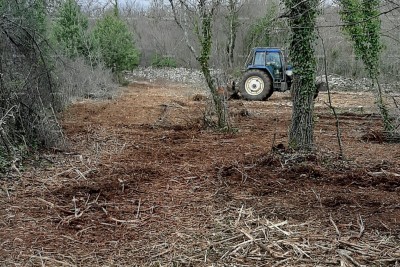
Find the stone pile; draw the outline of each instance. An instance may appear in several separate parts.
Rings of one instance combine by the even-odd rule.
[[[150,82],[158,80],[166,80],[179,83],[194,85],[198,87],[202,87],[206,88],[206,83],[202,73],[198,70],[185,68],[156,68],[148,67],[146,68],[140,67],[130,72],[125,73],[126,78],[130,81],[134,81],[138,79],[145,79],[150,81]],[[214,76],[221,72],[213,70],[211,74]]]
[[[207,88],[206,83],[201,71],[195,69],[181,68],[166,68],[140,67],[130,72],[126,72],[125,75],[128,81],[134,81],[140,79],[145,79],[150,81],[150,82],[158,80],[168,80],[168,81],[192,85],[201,88]],[[353,91],[360,92],[371,91],[371,82],[368,78],[358,79],[349,78],[336,75],[328,75],[328,81],[331,91]],[[385,91],[393,93],[400,93],[400,82],[387,84],[381,83],[382,87]],[[223,72],[220,70],[212,70],[213,77],[217,77],[221,76]],[[317,77],[317,81],[325,81],[325,75]]]

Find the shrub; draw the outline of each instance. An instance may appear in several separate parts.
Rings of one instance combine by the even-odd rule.
[[[153,67],[162,68],[167,67],[176,68],[177,66],[176,60],[173,58],[169,56],[163,56],[158,54],[154,54],[152,58],[151,64]]]
[[[27,147],[32,147],[35,142],[40,145],[53,146],[57,144],[61,136],[55,113],[60,107],[57,97],[57,89],[54,85],[51,68],[54,63],[49,52],[50,50],[47,45],[47,21],[45,1],[41,0],[23,0],[15,2],[7,1],[0,1],[0,13],[2,17],[0,25],[0,49],[1,53],[0,68],[0,151],[7,153],[9,158],[17,158],[22,143]]]
[[[64,106],[69,104],[77,98],[107,98],[111,97],[118,85],[113,80],[113,75],[110,69],[107,69],[101,61],[96,66],[92,67],[87,64],[85,58],[81,57],[78,57],[73,59],[65,58],[56,62],[55,67],[55,73],[57,77],[57,84],[60,89],[59,98]]]
[[[126,24],[118,17],[114,14],[108,14],[96,23],[94,31],[93,30],[94,37],[100,50],[101,57],[107,67],[112,68],[114,72],[120,72],[124,70],[131,70],[139,64],[139,53],[135,47],[132,34],[128,30]]]

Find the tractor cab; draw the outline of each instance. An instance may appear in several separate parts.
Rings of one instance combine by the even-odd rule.
[[[274,91],[278,91],[283,92],[290,89],[293,72],[291,66],[287,65],[284,54],[281,49],[277,48],[262,47],[258,47],[252,49],[247,58],[245,65],[245,72],[239,86],[239,90],[242,96],[243,97],[248,100],[265,100],[271,96]]]

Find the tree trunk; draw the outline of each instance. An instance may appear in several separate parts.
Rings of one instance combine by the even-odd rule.
[[[173,0],[169,0],[170,5],[174,16],[175,21],[179,27],[183,30],[187,46],[196,58],[201,67],[201,70],[205,78],[211,94],[216,114],[218,118],[217,124],[217,128],[221,130],[231,130],[228,121],[228,112],[226,106],[225,99],[218,94],[216,86],[212,78],[210,70],[209,61],[211,53],[212,43],[212,24],[215,11],[221,5],[221,0],[205,1],[207,0],[199,0],[197,4],[196,15],[199,17],[195,18],[194,28],[191,29],[197,36],[200,48],[200,53],[198,54],[195,49],[190,43],[188,32],[190,31],[184,13],[181,19],[178,18],[178,10],[175,5]],[[183,12],[187,12],[191,9],[188,6],[188,2],[184,0],[179,0]]]
[[[289,10],[289,21],[292,31],[290,50],[290,54],[295,70],[295,76],[293,86],[293,109],[292,118],[289,135],[289,147],[296,150],[311,151],[314,145],[314,138],[313,133],[314,127],[313,114],[314,106],[315,80],[316,62],[315,58],[314,43],[316,38],[315,29],[318,0],[311,0],[307,1],[299,0],[285,0],[285,4]]]
[[[314,124],[313,116],[314,104],[314,95],[313,90],[315,90],[315,86],[314,82],[310,84],[300,78],[295,78],[293,85],[292,83],[293,97],[293,108],[292,117],[289,135],[289,147],[290,147],[296,150],[311,151],[314,145],[314,138],[313,134]]]
[[[202,27],[201,46],[201,56],[197,58],[201,66],[201,69],[211,93],[215,110],[218,119],[217,124],[218,129],[229,129],[228,118],[226,107],[224,104],[223,96],[220,96],[217,91],[216,85],[213,80],[210,70],[209,62],[209,58],[211,53],[212,37],[212,14],[207,14],[206,12],[202,12],[201,23]]]
[[[374,74],[370,74],[371,80],[372,78],[373,83],[376,83],[377,89],[377,98],[376,102],[381,115],[384,129],[384,133],[385,132],[389,134],[394,134],[395,128],[392,123],[390,116],[389,111],[385,103],[381,86],[379,82],[379,79]]]
[[[233,68],[234,64],[234,52],[237,34],[238,27],[239,25],[238,8],[238,4],[237,0],[229,0],[228,6],[228,10],[229,14],[228,13],[227,19],[229,23],[229,29],[227,49],[228,58],[228,62],[229,68]]]

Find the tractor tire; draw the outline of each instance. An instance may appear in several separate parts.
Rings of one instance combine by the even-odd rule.
[[[273,92],[272,83],[270,76],[266,73],[260,70],[252,69],[254,70],[248,70],[244,75],[239,85],[239,91],[241,95],[244,99],[252,101],[256,101],[267,100],[271,96]]]

